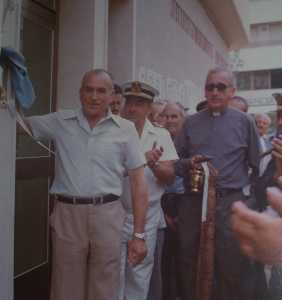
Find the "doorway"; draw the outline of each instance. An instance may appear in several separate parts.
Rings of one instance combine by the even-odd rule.
[[[53,171],[53,159],[50,153],[41,147],[29,136],[17,127],[16,150],[16,175],[15,198],[15,229],[14,252],[14,300],[35,300],[39,299],[45,300],[49,298],[50,261],[49,224],[48,220],[50,208],[49,189]],[[57,3],[53,0],[31,1],[27,0],[22,3],[20,50],[25,57],[30,77],[33,83],[36,96],[36,100],[31,109],[25,112],[25,116],[32,115],[45,114],[55,110],[56,54],[57,18]],[[48,148],[52,146],[47,143]]]

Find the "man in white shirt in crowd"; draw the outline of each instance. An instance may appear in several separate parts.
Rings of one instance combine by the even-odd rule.
[[[123,116],[133,122],[138,132],[142,150],[146,158],[145,178],[148,185],[149,193],[149,205],[147,213],[145,231],[144,235],[134,234],[133,229],[134,222],[132,216],[132,210],[133,208],[128,178],[124,178],[123,193],[121,198],[127,212],[123,232],[122,260],[121,261],[121,282],[119,300],[129,299],[130,300],[146,300],[154,262],[154,253],[156,245],[158,228],[164,222],[160,199],[165,189],[166,184],[172,183],[174,179],[174,174],[173,161],[178,158],[176,151],[171,138],[167,130],[153,125],[147,118],[151,110],[151,105],[157,93],[155,89],[150,86],[140,82],[129,82],[123,86],[123,94],[125,98],[125,103],[123,112]],[[127,243],[132,239],[145,239],[147,245],[148,251],[147,255],[140,265],[136,265],[128,263]]]
[[[268,150],[272,147],[271,143],[268,137],[267,136],[268,131],[271,124],[271,120],[269,116],[266,114],[256,114],[255,116],[255,120],[258,130],[260,138],[260,142],[262,154]],[[269,154],[261,159],[260,164],[259,176],[262,176],[268,164],[271,159],[271,154]]]

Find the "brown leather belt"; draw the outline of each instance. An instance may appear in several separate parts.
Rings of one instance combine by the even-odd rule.
[[[82,197],[75,197],[59,195],[55,195],[55,199],[61,202],[69,204],[88,204],[99,205],[109,203],[115,201],[119,199],[119,196],[117,196],[113,194],[109,194],[105,195],[86,198]]]

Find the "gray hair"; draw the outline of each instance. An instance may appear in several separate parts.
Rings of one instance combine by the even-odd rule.
[[[171,105],[172,106],[174,105],[175,106],[179,109],[180,115],[184,118],[186,115],[185,107],[179,102],[175,101],[167,100],[167,104],[165,105],[164,110],[168,107],[167,106]]]
[[[104,69],[94,69],[87,71],[83,76],[81,82],[81,87],[83,87],[90,77],[95,76],[103,75],[108,78],[108,80],[110,84],[110,88],[113,89],[114,87],[113,82],[113,78],[112,74],[107,71]]]
[[[271,124],[271,119],[267,114],[263,113],[256,113],[254,117],[257,122],[257,119],[262,119],[267,120],[268,123]]]
[[[206,83],[211,75],[219,73],[224,73],[226,74],[226,78],[231,85],[232,87],[236,87],[236,83],[234,75],[229,69],[221,67],[216,67],[209,70],[206,79]]]

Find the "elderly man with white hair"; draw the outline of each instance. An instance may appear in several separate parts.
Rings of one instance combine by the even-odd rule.
[[[271,147],[271,143],[267,135],[268,130],[271,124],[271,120],[269,116],[266,114],[260,113],[262,114],[256,114],[255,116],[255,120],[258,130],[260,137],[260,143],[262,152],[264,152],[270,149]],[[266,155],[268,156],[263,157],[260,162],[259,175],[261,176],[264,172],[268,164],[271,159],[271,155]]]

